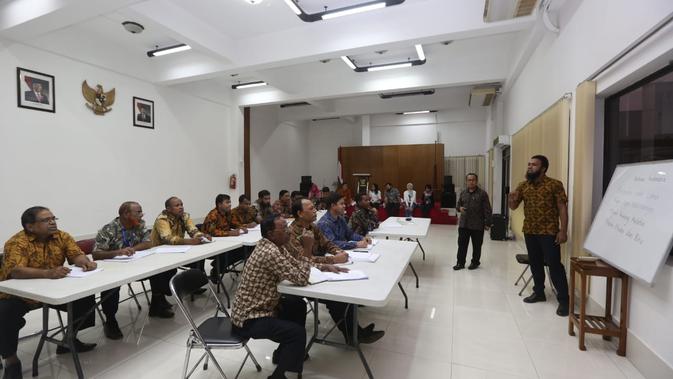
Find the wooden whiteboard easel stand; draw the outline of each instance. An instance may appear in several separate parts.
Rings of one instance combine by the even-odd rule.
[[[594,261],[582,261],[573,256],[570,267],[570,301],[569,308],[571,312],[569,316],[569,335],[575,336],[574,327],[579,329],[579,349],[585,352],[585,333],[602,334],[604,340],[611,340],[611,337],[619,337],[619,343],[617,351],[618,356],[626,356],[626,347],[629,295],[629,276],[619,270],[600,260]],[[587,291],[587,282],[589,276],[599,276],[606,277],[607,282],[606,289],[605,316],[586,315]],[[620,321],[618,326],[612,319],[612,278],[621,278],[621,290]],[[581,286],[579,315],[574,312],[575,273],[580,275]]]

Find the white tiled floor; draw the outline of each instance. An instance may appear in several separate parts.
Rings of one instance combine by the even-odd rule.
[[[432,225],[428,238],[422,241],[427,254],[426,261],[422,261],[420,251],[413,257],[413,263],[421,279],[420,288],[416,289],[411,271],[404,276],[403,283],[409,296],[409,310],[404,310],[402,294],[395,290],[388,305],[383,308],[361,308],[361,323],[376,322],[377,328],[386,330],[386,336],[375,344],[362,347],[376,378],[501,379],[530,378],[614,379],[642,377],[628,360],[616,355],[614,346],[595,336],[587,336],[587,352],[578,351],[576,338],[567,335],[567,319],[555,315],[556,303],[548,291],[548,303],[524,304],[513,283],[523,268],[514,261],[514,254],[522,252],[516,243],[485,240],[481,265],[478,270],[454,272],[451,267],[455,262],[457,232],[455,226]],[[95,351],[80,355],[87,377],[106,378],[139,378],[179,377],[185,351],[184,345],[187,335],[186,322],[180,314],[173,320],[148,319],[146,302],[142,300],[143,309],[139,312],[132,302],[122,304],[118,318],[126,338],[121,341],[106,341],[100,326],[81,332],[81,340],[100,344]],[[304,378],[367,378],[356,353],[328,346],[317,345],[312,348],[304,369]],[[42,355],[39,378],[73,378],[73,365],[69,356],[56,356],[54,346],[48,346]],[[271,341],[254,341],[249,346],[264,369],[258,374],[251,364],[246,364],[241,378],[266,378],[274,369],[269,357],[275,346]],[[228,376],[233,377],[244,355],[242,351],[215,351],[216,355]],[[38,338],[29,338],[20,343],[20,354],[27,378]],[[213,308],[212,299],[200,297],[193,303],[193,310],[201,319],[210,316]],[[25,333],[38,330],[40,317],[39,312],[31,312]],[[212,364],[208,371],[196,370],[194,378],[219,378]],[[321,331],[332,325],[327,312],[321,312]],[[312,321],[310,317],[306,329],[312,330]]]

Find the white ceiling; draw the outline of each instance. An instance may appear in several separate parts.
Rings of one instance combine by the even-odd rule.
[[[362,96],[382,91],[424,87],[445,88],[453,87],[468,88],[473,84],[505,81],[528,33],[533,29],[538,15],[485,24],[483,20],[484,0],[407,0],[402,4],[370,12],[324,21],[308,23],[299,19],[282,0],[265,0],[260,4],[252,5],[243,0],[4,0],[0,0],[0,38],[18,42],[159,84],[196,88],[200,86],[221,87],[231,101],[239,105],[277,104],[288,101],[339,99]],[[423,44],[427,59],[427,64],[408,69],[371,73],[357,73],[349,69],[339,57],[347,54],[359,61],[374,64],[416,57],[414,44]],[[318,12],[325,4],[331,9],[355,4],[364,0],[301,0],[300,4],[309,12]],[[148,58],[145,53],[152,48],[187,42],[193,48],[189,51],[157,58]],[[230,84],[262,79],[269,83],[269,87],[231,91]],[[125,31],[120,24],[126,20],[138,22],[146,27],[143,33],[134,35]],[[455,107],[460,103],[446,103],[443,108]],[[384,55],[375,54],[380,50],[388,50]],[[454,41],[447,46],[441,41]]]

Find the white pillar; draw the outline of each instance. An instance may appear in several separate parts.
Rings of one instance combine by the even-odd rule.
[[[361,116],[362,124],[362,146],[370,146],[370,139],[371,135],[370,124],[370,115],[363,115]]]

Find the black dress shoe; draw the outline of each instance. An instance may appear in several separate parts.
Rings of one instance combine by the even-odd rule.
[[[151,317],[169,319],[167,318],[172,318],[174,317],[174,313],[171,309],[159,307],[152,307],[151,305],[149,312],[149,316]]]
[[[94,349],[97,345],[98,344],[92,343],[84,343],[77,339],[75,339],[75,343],[74,343],[77,353],[82,353],[90,351]],[[56,353],[60,355],[61,354],[65,354],[70,352],[70,349],[68,347],[62,346],[59,345],[57,348]]]
[[[277,349],[273,351],[272,356],[272,362],[275,366],[276,365],[279,363],[278,353],[278,349]],[[308,353],[306,353],[304,359],[304,361],[306,361],[310,358]]]
[[[473,270],[478,268],[480,264],[478,263],[474,264],[476,263],[472,263],[468,266],[468,270]]]
[[[569,308],[567,303],[560,303],[558,307],[557,308],[556,313],[558,316],[565,317],[569,315]]]
[[[369,333],[373,332],[375,325],[374,323],[371,323],[362,329],[363,333]]]
[[[107,338],[113,340],[119,340],[123,338],[123,333],[122,333],[116,320],[108,318],[108,321],[104,323],[104,333]]]
[[[465,268],[465,265],[463,264],[455,264],[457,265],[453,266],[453,270],[460,270]]]
[[[358,336],[358,339],[359,343],[364,344],[370,344],[375,342],[382,338],[385,334],[385,332],[383,331],[372,331],[369,333],[367,333],[361,336]]]
[[[531,303],[542,302],[546,301],[546,297],[544,294],[540,294],[534,293],[522,300],[526,303]]]
[[[22,373],[22,367],[21,362],[17,360],[17,362],[13,364],[9,365],[8,364],[5,368],[4,373],[2,378],[5,379],[21,379],[23,378]]]

